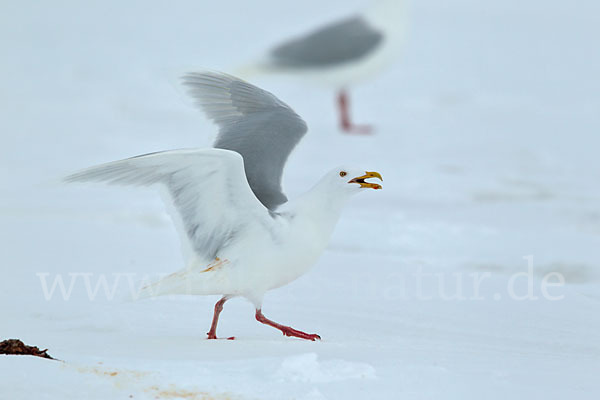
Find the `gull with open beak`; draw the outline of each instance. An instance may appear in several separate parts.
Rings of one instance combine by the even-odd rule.
[[[267,319],[262,312],[263,295],[269,290],[285,285],[306,273],[325,249],[345,203],[355,194],[368,189],[381,189],[381,185],[366,181],[373,178],[383,180],[379,173],[351,167],[338,167],[325,174],[312,189],[298,198],[288,201],[281,188],[281,177],[288,156],[307,131],[307,125],[293,110],[270,93],[232,76],[213,72],[185,74],[183,81],[200,107],[220,128],[213,148],[165,151],[138,156],[89,168],[66,178],[69,182],[99,181],[114,184],[141,186],[158,185],[166,189],[176,211],[173,216],[187,250],[187,267],[141,289],[141,298],[173,294],[222,295],[216,306],[207,339],[216,339],[217,323],[225,302],[234,297],[244,297],[254,304],[257,321],[280,330],[284,335],[310,340],[320,339],[319,335],[306,333]]]

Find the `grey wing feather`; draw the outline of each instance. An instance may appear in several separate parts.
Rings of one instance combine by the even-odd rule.
[[[383,34],[373,28],[361,17],[352,17],[324,27],[308,35],[283,44],[272,50],[271,55],[275,66],[296,68],[317,67],[323,67],[357,60],[375,50],[384,38]]]
[[[189,88],[189,93],[209,118],[219,126],[219,133],[214,143],[214,147],[238,152],[243,157],[247,180],[256,197],[271,211],[288,200],[282,192],[281,183],[284,166],[290,153],[307,131],[306,123],[288,106],[270,93],[230,75],[210,72],[201,73],[190,73],[183,76],[183,83]]]

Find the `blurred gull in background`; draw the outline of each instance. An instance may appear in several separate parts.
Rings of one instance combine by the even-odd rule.
[[[347,133],[371,133],[371,127],[367,125],[357,125],[352,122],[349,103],[348,87],[373,75],[389,64],[398,56],[405,26],[405,0],[375,0],[365,12],[336,21],[306,34],[282,43],[273,48],[257,62],[244,67],[238,73],[245,78],[258,74],[282,73],[304,77],[334,88],[337,92],[337,103],[339,108],[340,128]]]

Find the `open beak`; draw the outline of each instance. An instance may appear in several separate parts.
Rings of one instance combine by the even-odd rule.
[[[366,172],[365,175],[351,179],[348,183],[355,183],[359,184],[361,188],[383,189],[381,185],[375,183],[365,182],[365,179],[374,178],[376,178],[382,181],[383,181],[382,177],[381,176],[378,172]]]

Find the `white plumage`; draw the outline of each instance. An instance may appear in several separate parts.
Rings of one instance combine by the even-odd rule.
[[[352,168],[337,168],[327,174],[306,194],[294,200],[277,204],[276,200],[285,197],[280,191],[281,170],[289,153],[307,129],[304,122],[286,105],[269,93],[231,76],[214,73],[188,74],[184,79],[201,106],[220,125],[220,132],[215,145],[234,147],[237,151],[220,148],[177,150],[147,154],[90,168],[67,177],[67,181],[99,181],[115,184],[146,186],[161,185],[167,189],[177,212],[182,235],[192,251],[185,268],[142,289],[141,297],[171,294],[224,295],[216,307],[209,338],[216,338],[216,326],[223,303],[231,297],[243,296],[255,304],[257,320],[282,330],[285,335],[314,340],[320,337],[301,332],[266,319],[260,312],[265,291],[285,285],[305,273],[314,263],[325,248],[345,202],[354,194],[365,188],[380,189],[379,185],[364,181],[369,178],[382,178],[378,173]],[[263,149],[256,144],[271,143],[258,160],[255,155]],[[260,179],[261,171],[270,183],[265,185]]]

